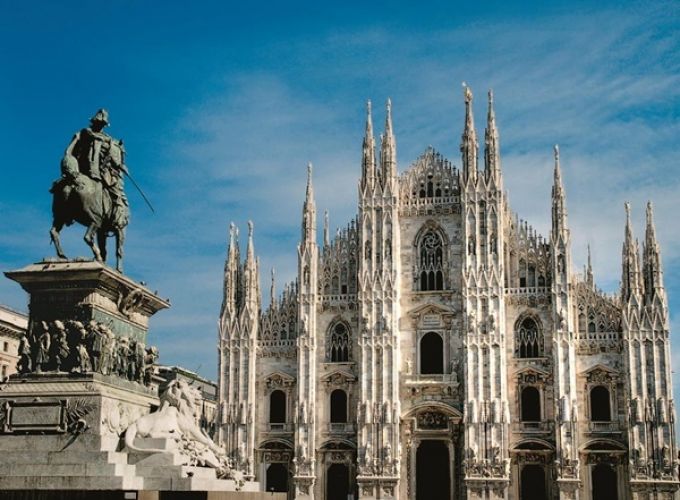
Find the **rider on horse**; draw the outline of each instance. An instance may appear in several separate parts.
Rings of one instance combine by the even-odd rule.
[[[113,138],[104,131],[105,127],[109,125],[107,109],[100,109],[90,120],[90,126],[76,133],[66,149],[62,166],[62,177],[56,181],[51,191],[54,192],[56,185],[67,185],[73,188],[79,188],[78,175],[84,175],[101,184],[103,188],[107,189],[114,207],[114,220],[128,211],[128,204],[123,187],[123,175],[128,173],[123,159],[124,152],[123,143]]]
[[[129,208],[123,185],[123,175],[129,175],[124,162],[124,152],[123,143],[104,132],[104,128],[109,125],[108,112],[101,108],[90,120],[90,126],[76,133],[66,149],[61,165],[61,177],[54,182],[50,190],[53,194],[53,225],[50,231],[51,238],[59,257],[66,258],[59,240],[59,233],[64,226],[77,222],[87,227],[84,239],[93,251],[95,258],[100,261],[106,261],[106,239],[109,234],[116,237],[117,270],[122,269],[124,231],[129,221]]]

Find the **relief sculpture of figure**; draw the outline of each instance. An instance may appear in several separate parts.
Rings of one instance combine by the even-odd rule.
[[[54,351],[53,356],[54,363],[56,367],[56,371],[58,372],[62,371],[62,367],[67,364],[70,354],[70,352],[65,325],[59,320],[54,321],[54,329],[52,341],[53,351]]]
[[[104,341],[104,335],[101,329],[102,325],[92,320],[88,325],[89,335],[89,342],[91,357],[92,370],[96,372],[102,373],[101,368],[101,357]]]
[[[51,339],[48,324],[43,321],[41,324],[41,331],[38,337],[35,364],[37,373],[47,370],[50,357]]]
[[[60,242],[59,234],[63,226],[77,222],[87,227],[84,238],[98,261],[106,262],[106,239],[109,234],[114,234],[116,241],[117,270],[122,271],[124,231],[129,221],[129,208],[123,185],[123,175],[129,175],[124,159],[125,152],[122,141],[114,139],[103,130],[109,125],[108,112],[101,108],[90,120],[90,125],[76,133],[66,149],[61,165],[61,177],[54,182],[50,191],[53,195],[53,224],[50,231],[51,239],[60,258],[66,258]]]
[[[25,333],[22,333],[20,340],[18,352],[19,356],[19,360],[17,366],[17,371],[20,373],[29,373],[33,370],[33,365],[31,355],[31,345],[29,340]]]

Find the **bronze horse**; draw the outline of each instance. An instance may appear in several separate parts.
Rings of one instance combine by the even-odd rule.
[[[115,201],[112,197],[110,189],[104,185],[115,181],[115,175],[121,175],[124,170],[122,146],[112,140],[107,156],[103,162],[107,174],[102,176],[103,180],[95,180],[79,172],[77,159],[68,154],[62,159],[62,178],[55,183],[50,191],[54,194],[52,206],[53,222],[50,231],[51,241],[54,243],[57,255],[61,258],[66,259],[60,240],[59,234],[63,227],[77,222],[87,228],[83,238],[91,249],[97,262],[106,262],[106,241],[108,236],[116,236],[116,269],[122,273],[123,247],[126,227],[129,221],[129,211],[126,200]]]

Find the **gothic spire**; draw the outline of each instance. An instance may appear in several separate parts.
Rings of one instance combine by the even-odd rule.
[[[591,248],[589,243],[587,246],[587,257],[586,278],[586,282],[592,289],[594,286],[594,281],[592,265],[591,256]]]
[[[234,313],[237,307],[240,283],[240,255],[238,241],[238,229],[232,221],[229,227],[229,242],[227,258],[225,262],[224,277],[224,294],[222,308],[222,315],[227,311]]]
[[[660,247],[657,241],[653,217],[653,210],[652,203],[648,201],[646,212],[646,224],[645,239],[643,255],[643,271],[645,294],[646,303],[651,303],[656,293],[663,292],[663,274],[660,253]]]
[[[302,238],[302,243],[316,243],[316,213],[312,177],[312,163],[309,161],[307,168],[307,178],[306,197],[303,205]]]
[[[396,141],[393,132],[391,110],[391,100],[388,98],[386,105],[386,110],[385,131],[381,138],[381,154],[380,158],[381,162],[381,166],[380,173],[381,173],[383,186],[386,186],[391,180],[396,178]]]
[[[244,304],[250,304],[254,307],[259,307],[260,300],[259,269],[258,261],[255,256],[254,242],[253,239],[254,226],[252,221],[248,221],[248,241],[247,245],[246,258],[243,269],[243,284]]]
[[[500,163],[499,136],[496,124],[493,97],[493,90],[488,90],[488,103],[487,126],[485,132],[485,175],[487,179],[495,178],[498,181],[500,177]]]
[[[462,162],[463,176],[466,181],[472,180],[473,183],[476,182],[477,174],[477,165],[478,143],[476,133],[474,126],[474,121],[472,107],[473,94],[470,88],[464,83],[465,115],[465,123],[460,150],[462,154]]]
[[[640,293],[639,258],[639,250],[637,241],[634,240],[631,219],[631,212],[630,205],[627,201],[625,204],[626,217],[626,221],[622,254],[622,285],[621,295],[623,301],[629,301],[632,295],[636,295]]]
[[[375,182],[376,172],[375,143],[373,129],[371,111],[371,101],[368,99],[366,106],[366,124],[365,133],[363,141],[362,154],[362,167],[361,186],[364,190],[368,185],[371,190]]]
[[[272,267],[271,272],[270,298],[270,305],[273,309],[276,305],[276,300],[275,279],[275,268]]]
[[[561,172],[559,152],[559,145],[554,145],[554,180],[552,190],[552,233],[553,241],[556,241],[567,229],[566,197],[562,181]]]
[[[324,215],[324,231],[323,235],[324,243],[324,248],[329,247],[330,245],[329,224],[329,215],[328,210],[325,210]]]

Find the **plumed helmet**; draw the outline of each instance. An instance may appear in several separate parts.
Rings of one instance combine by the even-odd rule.
[[[108,112],[107,110],[102,108],[98,110],[95,114],[90,120],[91,123],[98,122],[104,123],[106,126],[110,125],[109,120]]]

